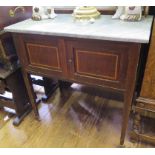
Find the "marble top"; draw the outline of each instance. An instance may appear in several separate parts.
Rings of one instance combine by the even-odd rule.
[[[67,14],[58,14],[58,16],[54,19],[48,19],[40,21],[33,21],[32,19],[28,19],[18,23],[9,26],[4,28],[5,31],[10,32],[21,33],[32,34],[51,35],[55,36],[74,37],[79,38],[94,39],[107,40],[116,41],[131,42],[144,43],[148,43],[149,41],[151,31],[151,27],[153,19],[153,17],[152,16],[148,16],[140,21],[138,22],[130,22],[122,21],[118,19],[112,19],[112,15],[103,15],[93,23],[89,22],[83,22],[75,21],[72,16],[73,15]]]

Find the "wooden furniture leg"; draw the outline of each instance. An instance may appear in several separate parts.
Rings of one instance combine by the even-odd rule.
[[[63,93],[63,90],[70,87],[72,84],[71,82],[68,82],[60,80],[58,81],[59,85],[59,88],[62,93]]]
[[[133,125],[133,129],[135,133],[140,133],[140,123],[141,117],[139,113],[135,113],[134,116]]]
[[[43,78],[44,86],[45,94],[42,98],[43,101],[47,101],[49,98],[57,88],[58,86],[58,84],[56,80],[51,79],[44,77]]]
[[[22,74],[20,69],[19,68],[16,72],[9,76],[9,77],[6,82],[7,82],[7,84],[9,88],[13,95],[13,99],[16,113],[16,117],[13,122],[13,125],[17,125],[16,126],[20,124],[20,123],[27,114],[31,111],[31,107],[28,103],[29,100],[28,97],[25,86],[25,84],[23,80]]]
[[[124,96],[124,104],[123,113],[122,128],[121,133],[120,144],[121,146],[124,145],[125,138],[126,132],[128,126],[129,118],[131,107],[132,102],[133,100],[135,87],[137,71],[137,67],[134,66],[138,66],[139,58],[139,53],[137,52],[135,56],[136,57],[132,57],[132,53],[130,53],[128,57],[129,61],[129,65],[127,66],[131,69],[128,69],[127,75],[128,77],[128,81],[126,85],[126,90]],[[140,46],[133,46],[133,51],[136,50],[134,51],[139,51],[140,53]]]
[[[1,83],[4,83],[4,93],[3,91],[0,97],[0,107],[2,107],[5,111],[9,113],[9,115],[15,114],[15,118],[13,122],[13,125],[19,125],[24,118],[31,110],[32,109],[30,103],[29,105],[29,100],[25,85],[24,80],[22,75],[21,70],[22,69],[18,68],[13,72],[10,72],[3,69],[2,68],[0,72],[1,74]],[[12,98],[10,98],[6,95],[4,94],[6,90],[12,93]],[[15,109],[15,112],[10,111],[10,110],[9,109]],[[10,108],[8,109],[7,109],[6,108]],[[5,108],[3,107],[7,107]]]
[[[64,104],[66,102],[71,95],[71,91],[66,91],[66,89],[70,89],[70,86],[73,84],[70,82],[59,80],[58,80],[59,88],[62,99],[63,102],[61,103]]]
[[[133,127],[131,132],[130,133],[130,139],[133,143],[138,142],[140,141],[140,137],[139,136],[135,136],[133,135],[137,135],[141,133],[141,123],[140,125],[141,121],[141,117],[140,113],[136,112],[134,112],[133,121]]]
[[[123,114],[122,127],[121,133],[120,144],[122,147],[124,144],[126,132],[128,125],[129,118],[131,106],[132,100],[132,94],[130,91],[129,95],[126,91],[125,97],[126,95],[125,100],[125,102],[123,110]]]
[[[25,71],[23,71],[23,75],[25,83],[29,97],[30,101],[31,104],[36,118],[39,120],[39,114],[36,102],[35,98],[35,94],[33,88],[31,79],[30,74]]]
[[[45,102],[46,102],[51,96],[57,88],[58,87],[58,83],[57,80],[48,78],[47,77],[43,77],[43,79],[39,79],[33,78],[31,76],[32,83],[40,86],[44,87],[45,95],[40,99]]]

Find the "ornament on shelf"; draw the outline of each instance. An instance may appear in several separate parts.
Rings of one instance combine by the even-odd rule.
[[[32,13],[33,11],[32,15],[32,19],[36,21],[39,21],[43,19],[52,19],[56,17],[56,15],[54,11],[54,8],[50,6],[33,6],[33,8]]]
[[[113,16],[112,18],[115,19],[120,19],[126,21],[140,21],[142,18],[142,10],[143,10],[142,6],[119,6],[116,11],[116,12]]]
[[[96,8],[97,7],[89,6],[82,6],[80,7],[76,7],[73,12],[73,16],[75,20],[78,20],[82,22],[83,21],[91,21],[89,22],[93,23],[96,21],[94,20],[100,17],[100,14]]]

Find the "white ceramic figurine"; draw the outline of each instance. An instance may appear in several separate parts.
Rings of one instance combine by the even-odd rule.
[[[33,20],[37,20],[38,21],[44,19],[52,19],[56,17],[56,15],[54,11],[54,8],[50,6],[33,6],[33,8],[32,13],[33,11],[32,18]]]
[[[117,10],[116,11],[116,12],[112,18],[115,19],[119,19],[127,21],[140,21],[142,17],[142,6],[119,6]]]

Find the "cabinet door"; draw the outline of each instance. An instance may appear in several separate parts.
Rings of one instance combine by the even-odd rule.
[[[52,76],[58,77],[56,76],[62,77],[66,75],[66,63],[64,41],[60,39],[52,37],[40,35],[25,35],[19,34],[21,35],[15,35],[14,38],[15,42],[16,40],[17,49],[20,59],[20,60],[22,64],[27,70],[37,72],[38,74],[51,76],[54,77]]]
[[[102,41],[84,40],[80,40],[78,41],[68,41],[67,44],[68,58],[70,77],[71,79],[82,82],[87,83],[98,85],[105,85],[117,88],[121,88],[124,89],[125,87],[125,80],[127,71],[128,63],[128,52],[129,50],[127,45],[126,44],[122,44],[115,42]]]

